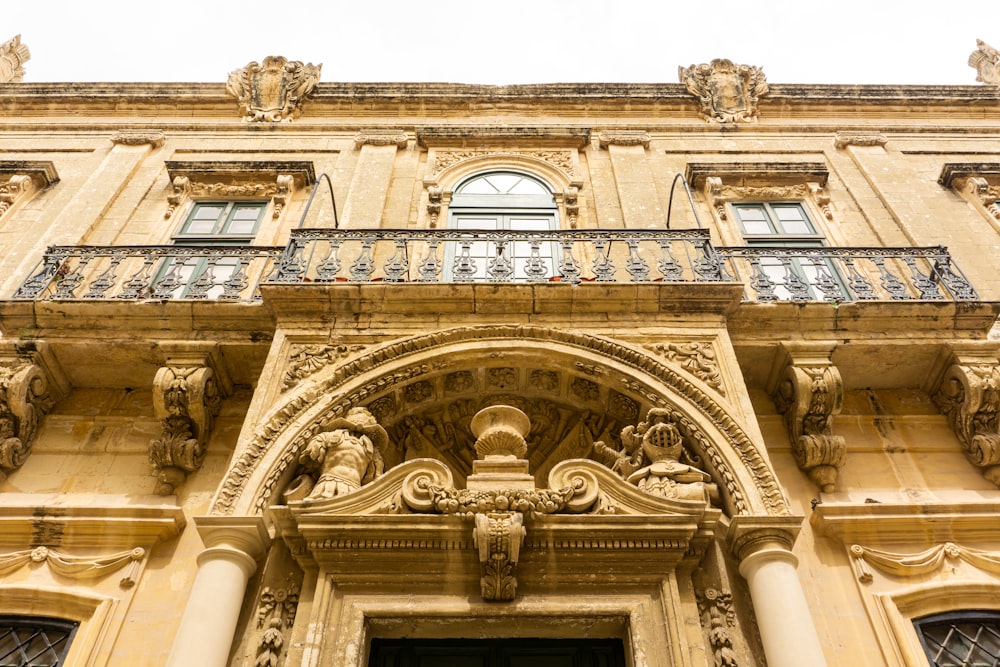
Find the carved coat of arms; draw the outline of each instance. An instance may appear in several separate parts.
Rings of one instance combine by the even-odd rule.
[[[714,59],[708,64],[692,65],[687,68],[679,67],[679,80],[686,85],[688,91],[698,98],[700,106],[699,112],[706,120],[718,122],[747,122],[755,120],[757,113],[757,99],[769,90],[763,71],[758,66],[738,65],[727,59]]]
[[[970,55],[968,62],[969,66],[977,69],[977,76],[976,81],[989,85],[1000,85],[1000,51],[992,47],[981,40],[977,40],[977,50]]]
[[[304,64],[300,61],[291,61],[279,56],[269,56],[260,64],[255,61],[242,68],[230,73],[227,83],[227,90],[239,100],[244,119],[249,122],[278,122],[289,121],[299,110],[299,102],[313,90],[319,81],[321,65]]]

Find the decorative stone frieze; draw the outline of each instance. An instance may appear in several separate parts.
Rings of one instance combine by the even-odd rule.
[[[777,373],[772,372],[771,394],[779,413],[783,414],[788,429],[792,452],[798,466],[825,492],[835,491],[838,470],[846,464],[846,445],[844,437],[832,434],[832,417],[840,412],[843,400],[843,385],[839,372],[830,359],[836,343],[786,344],[778,364]]]
[[[977,50],[970,54],[968,61],[968,65],[976,69],[977,73],[976,81],[988,85],[1000,85],[1000,51],[992,47],[981,40],[977,39]]]
[[[397,129],[377,129],[364,129],[359,131],[355,137],[354,142],[355,149],[360,150],[364,145],[379,146],[396,146],[399,150],[406,149],[409,139],[409,135],[405,130]]]
[[[29,48],[20,42],[21,36],[18,35],[0,45],[0,83],[17,83],[23,81],[24,72],[23,64],[31,58]]]
[[[0,575],[6,575],[30,563],[46,563],[52,572],[66,578],[87,580],[105,577],[127,566],[129,568],[119,582],[121,588],[127,589],[136,585],[142,559],[146,556],[146,549],[139,547],[103,556],[91,556],[69,555],[45,546],[39,546],[34,548],[4,554],[0,554]]]
[[[314,183],[316,178],[312,162],[297,161],[257,161],[209,162],[167,161],[166,165],[171,184],[164,218],[169,218],[180,208],[192,199],[235,199],[246,198],[271,199],[273,203],[272,218],[278,218],[295,192]]]
[[[812,201],[828,220],[833,218],[829,195],[826,189],[829,171],[825,164],[808,162],[777,162],[773,163],[688,163],[684,175],[694,188],[701,189],[721,221],[728,219],[726,204],[730,202],[749,201]]]
[[[863,583],[870,583],[873,579],[872,567],[886,574],[899,577],[923,576],[939,571],[950,559],[963,561],[982,571],[996,575],[1000,574],[1000,553],[987,551],[966,547],[950,542],[946,542],[917,553],[898,553],[872,549],[856,544],[850,546],[849,550],[857,579]]]
[[[280,56],[268,56],[260,64],[255,61],[230,73],[227,82],[227,91],[238,99],[244,122],[288,122],[301,112],[301,103],[315,88],[319,81],[322,65],[305,64],[300,61],[290,61]]]
[[[111,143],[130,146],[149,145],[154,148],[158,148],[162,146],[165,140],[164,134],[162,130],[124,130],[120,130],[111,136]]]
[[[150,442],[150,458],[158,483],[156,493],[170,496],[189,474],[200,469],[205,457],[205,450],[215,417],[225,396],[229,394],[230,386],[228,378],[217,371],[221,366],[216,358],[218,348],[213,345],[202,346],[196,343],[160,343],[167,357],[167,365],[159,369],[153,382],[153,401],[156,417],[161,420],[161,435]]]
[[[647,131],[641,130],[613,130],[600,132],[597,138],[599,147],[606,150],[611,145],[620,146],[641,146],[648,149],[650,142],[650,137]]]
[[[768,92],[768,85],[762,69],[756,66],[738,65],[727,59],[713,59],[710,63],[678,68],[679,80],[698,101],[700,114],[707,122],[751,122],[756,120],[758,110],[757,106],[759,98]]]
[[[712,652],[715,667],[739,667],[738,658],[733,648],[732,629],[736,624],[736,617],[732,602],[732,594],[709,588],[697,595],[697,601],[703,627],[706,631]]]
[[[0,480],[4,479],[23,465],[29,455],[42,419],[52,406],[69,388],[46,344],[39,342],[23,343],[9,342],[0,347]]]
[[[935,403],[946,416],[956,434],[968,460],[981,470],[984,477],[995,485],[1000,486],[1000,394],[1000,366],[995,345],[987,345],[977,349],[957,350],[932,397]]]
[[[691,342],[689,343],[672,343],[648,345],[646,347],[679,366],[693,376],[701,380],[724,396],[725,388],[723,383],[715,350],[710,342]]]
[[[282,392],[287,390],[302,380],[332,364],[364,349],[364,345],[355,345],[297,344],[291,346],[289,357],[282,383]]]
[[[835,139],[835,147],[838,149],[844,149],[849,146],[885,146],[888,140],[881,132],[875,131],[844,131],[842,132],[837,132]]]
[[[568,180],[573,180],[575,169],[574,152],[569,150],[536,150],[522,151],[518,150],[506,151],[464,150],[436,150],[434,154],[434,169],[435,177],[446,169],[466,161],[487,158],[500,162],[507,158],[527,158],[543,162],[563,173]]]

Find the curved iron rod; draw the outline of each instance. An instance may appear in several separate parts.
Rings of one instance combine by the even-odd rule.
[[[334,192],[330,178],[325,172],[321,172],[315,182],[299,222],[298,229],[303,228],[304,223],[321,180],[325,179],[328,185],[333,209],[334,225],[334,229],[339,229],[339,223]]]
[[[682,173],[678,172],[675,176],[672,183],[668,205],[666,228],[670,230],[670,222],[673,198],[676,185],[678,179],[683,183],[692,212],[695,218],[698,229],[703,229],[700,219],[697,212],[689,186]]]

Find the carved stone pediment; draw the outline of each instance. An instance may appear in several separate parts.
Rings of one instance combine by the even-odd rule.
[[[726,59],[713,59],[710,63],[678,68],[679,79],[697,99],[701,116],[709,122],[748,122],[756,120],[758,99],[769,91],[763,71],[760,67],[738,64]]]
[[[290,61],[280,56],[267,56],[261,64],[254,61],[245,66],[230,73],[227,82],[227,91],[239,100],[241,113],[245,122],[288,122],[301,111],[300,102],[313,91],[318,83],[322,65],[305,64],[300,61]]]

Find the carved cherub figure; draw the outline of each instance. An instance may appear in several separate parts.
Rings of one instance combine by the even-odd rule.
[[[388,435],[366,408],[359,407],[350,409],[344,417],[333,420],[328,426],[328,430],[318,434],[311,439],[298,459],[305,467],[319,469],[319,476],[306,500],[326,499],[352,492],[380,476],[384,470],[382,452],[388,444]]]

